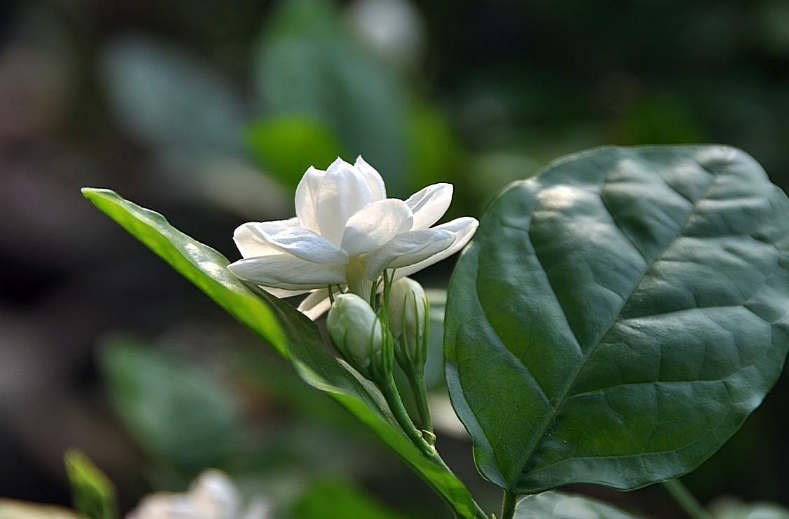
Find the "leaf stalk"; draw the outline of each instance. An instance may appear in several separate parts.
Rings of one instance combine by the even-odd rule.
[[[512,519],[515,515],[517,499],[517,494],[509,490],[505,489],[503,498],[502,507],[501,519]]]

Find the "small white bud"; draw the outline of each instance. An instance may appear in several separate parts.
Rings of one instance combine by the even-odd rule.
[[[390,327],[393,335],[397,340],[398,345],[396,349],[404,351],[397,352],[398,358],[404,357],[413,362],[423,361],[426,356],[426,338],[428,323],[428,301],[421,285],[413,279],[403,277],[392,285],[389,304],[389,315]]]
[[[355,294],[349,293],[337,296],[329,312],[327,323],[328,330],[333,344],[353,367],[369,379],[373,357],[380,356],[383,346],[383,329],[382,324],[369,304],[362,298]]]

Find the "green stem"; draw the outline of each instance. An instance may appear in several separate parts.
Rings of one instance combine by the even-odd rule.
[[[404,406],[397,389],[393,378],[390,374],[385,380],[380,381],[379,386],[384,397],[395,419],[414,445],[420,449],[422,453],[431,458],[437,455],[434,448],[426,442],[422,434],[416,427],[411,420]]]
[[[427,443],[422,434],[415,426],[411,420],[403,404],[396,387],[393,377],[390,375],[378,384],[381,391],[393,415],[400,426],[412,442],[428,459],[448,472],[452,472],[437,452],[433,446]],[[474,501],[475,513],[476,519],[488,519],[486,513]]]
[[[501,519],[512,519],[514,516],[516,508],[517,494],[505,489],[504,492],[504,496],[502,504],[502,508]]]
[[[413,369],[407,369],[406,373],[410,386],[414,396],[421,427],[432,434],[433,430],[432,419],[430,410],[424,373]]]
[[[663,483],[671,495],[676,500],[689,516],[695,519],[713,519],[711,515],[707,512],[684,484],[678,479],[674,479]]]

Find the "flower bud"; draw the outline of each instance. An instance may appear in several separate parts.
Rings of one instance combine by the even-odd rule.
[[[354,294],[349,293],[337,296],[329,312],[327,323],[329,334],[334,345],[348,362],[365,377],[370,378],[374,367],[375,358],[381,356],[384,340],[383,326],[373,310],[365,300]]]
[[[427,353],[427,338],[429,322],[429,304],[422,286],[414,280],[409,278],[402,278],[392,285],[389,304],[389,319],[391,331],[396,341],[395,353],[401,365],[405,363],[413,363],[418,366],[424,363]]]

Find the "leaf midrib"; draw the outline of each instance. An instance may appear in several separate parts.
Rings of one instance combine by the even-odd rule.
[[[718,179],[726,173],[722,172],[715,174],[698,162],[694,161],[700,168],[713,176],[701,196],[694,201],[690,210],[675,236],[671,238],[660,252],[647,267],[617,311],[616,316],[594,344],[590,348],[572,375],[568,378],[568,382],[552,408],[551,412],[540,427],[540,432],[534,436],[533,444],[529,449],[518,471],[519,477],[524,475],[527,466],[544,437],[546,432],[551,426],[562,409],[569,393],[586,364],[598,347],[616,324],[620,321],[622,312],[627,306],[630,300],[647,275],[663,256],[684,233],[685,229],[696,212],[700,203],[708,197]],[[550,288],[555,293],[550,278],[538,258],[538,262]],[[556,296],[557,304],[567,319],[566,311]],[[531,219],[526,232],[528,236],[531,227]],[[537,251],[529,236],[530,241],[537,257]],[[614,215],[609,212],[607,208],[603,203],[605,209],[613,219]],[[568,321],[571,333],[575,336],[575,332],[571,328]],[[508,490],[515,491],[511,486]],[[607,183],[607,176],[603,183]]]

